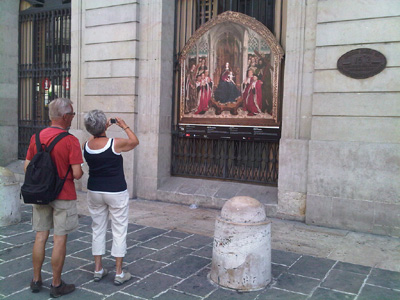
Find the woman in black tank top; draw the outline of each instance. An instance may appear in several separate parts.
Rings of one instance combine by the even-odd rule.
[[[89,167],[88,192],[88,207],[92,217],[92,228],[93,232],[92,245],[92,252],[95,262],[94,281],[99,281],[108,274],[108,270],[102,267],[102,257],[105,253],[106,243],[106,235],[108,219],[110,215],[113,238],[111,253],[116,259],[116,275],[114,281],[114,285],[120,285],[132,278],[130,273],[122,269],[123,258],[126,253],[126,237],[128,225],[129,203],[129,197],[123,169],[123,158],[121,153],[133,150],[139,143],[135,134],[122,118],[107,119],[104,113],[100,110],[93,110],[84,115],[84,123],[87,130],[92,136],[83,146],[84,157]],[[114,124],[120,127],[127,134],[127,138],[108,138],[106,134],[107,128]]]

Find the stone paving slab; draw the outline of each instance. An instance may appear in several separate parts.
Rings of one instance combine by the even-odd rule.
[[[400,300],[400,272],[386,270],[280,250],[272,249],[272,282],[264,290],[249,292],[239,292],[219,287],[208,279],[212,256],[212,237],[133,224],[129,224],[128,251],[123,265],[133,274],[133,278],[125,284],[118,287],[113,284],[115,262],[108,249],[103,261],[104,265],[111,273],[100,282],[96,283],[92,281],[94,265],[91,250],[90,216],[80,216],[80,225],[77,231],[69,236],[67,247],[67,255],[62,277],[67,282],[76,284],[77,288],[74,293],[62,297],[64,299],[107,300],[117,299],[121,300],[146,299],[171,300],[236,300],[270,300],[274,299],[295,300],[309,299],[314,300],[345,299],[367,300],[376,299]],[[22,211],[24,223],[0,228],[0,299],[49,299],[49,289],[51,281],[51,267],[50,260],[52,248],[52,238],[49,238],[43,270],[44,287],[39,294],[31,294],[29,284],[32,277],[31,251],[35,235],[30,226],[31,207],[23,204]],[[109,228],[107,235],[107,247],[111,246],[112,235]]]

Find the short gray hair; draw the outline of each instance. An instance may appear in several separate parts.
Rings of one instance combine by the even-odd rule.
[[[53,120],[61,118],[64,115],[68,113],[72,113],[72,111],[71,107],[73,102],[69,99],[65,98],[58,98],[53,100],[52,100],[49,105],[49,116],[50,120]]]
[[[88,112],[84,115],[84,124],[87,131],[94,136],[97,136],[105,132],[106,128],[107,119],[106,116],[103,111],[99,110],[95,109],[97,110],[92,110]]]

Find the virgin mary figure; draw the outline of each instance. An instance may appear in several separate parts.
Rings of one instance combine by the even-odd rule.
[[[233,73],[229,66],[229,62],[227,62],[225,66],[225,70],[221,73],[219,84],[214,93],[214,97],[217,102],[224,103],[234,102],[242,95],[236,86],[234,79]]]

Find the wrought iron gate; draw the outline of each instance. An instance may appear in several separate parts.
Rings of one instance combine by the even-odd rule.
[[[70,1],[60,0],[43,0],[39,1],[22,1],[19,19],[19,67],[18,71],[19,77],[19,86],[18,97],[19,101],[18,112],[19,129],[18,140],[18,158],[24,160],[31,135],[39,129],[48,126],[48,103],[58,97],[70,98],[70,81],[71,67],[70,63],[71,51],[71,16]]]
[[[212,178],[277,185],[278,179],[279,141],[247,141],[220,139],[188,138],[179,134],[177,121],[175,118],[172,133],[172,156],[171,175],[182,176]],[[200,26],[215,16],[229,10],[243,13],[256,19],[265,25],[273,32],[275,0],[176,0],[175,61],[177,62],[181,51],[187,41]],[[179,72],[178,67],[175,71],[175,91],[174,95],[177,106],[179,102]],[[176,106],[176,111],[180,108]]]
[[[216,178],[259,183],[266,183],[273,184],[277,182],[278,174],[278,142],[238,141],[215,139],[203,139],[181,138],[173,134],[173,142],[172,171],[173,175],[192,176],[210,178]]]

